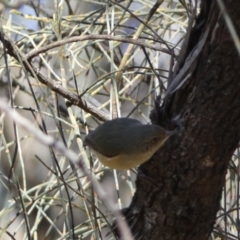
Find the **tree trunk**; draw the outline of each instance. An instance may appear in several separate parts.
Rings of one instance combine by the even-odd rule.
[[[136,239],[166,240],[185,239],[203,240],[208,238],[212,230],[217,213],[219,209],[222,189],[228,164],[234,151],[238,145],[240,134],[240,58],[223,16],[216,1],[202,1],[201,12],[192,31],[185,56],[185,62],[190,53],[196,53],[193,47],[197,46],[201,51],[188,70],[188,78],[183,78],[177,86],[173,82],[171,91],[167,93],[163,106],[155,111],[152,115],[152,120],[162,125],[167,129],[178,131],[152,159],[141,166],[139,170],[151,179],[138,176],[137,181],[137,190],[130,206],[124,212],[134,235]],[[238,36],[240,36],[240,1],[225,0],[224,3]],[[182,69],[185,64],[180,64]],[[198,46],[204,43],[203,47]]]

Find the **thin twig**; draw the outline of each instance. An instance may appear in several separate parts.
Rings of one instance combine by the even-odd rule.
[[[44,133],[39,129],[33,125],[30,121],[23,117],[15,111],[8,107],[6,102],[0,102],[0,107],[14,122],[19,125],[27,131],[34,135],[37,140],[41,143],[47,146],[52,147],[61,153],[72,163],[80,167],[83,172],[88,178],[91,182],[99,198],[104,204],[107,209],[112,212],[116,219],[118,228],[123,238],[129,240],[133,240],[133,238],[129,228],[120,211],[118,207],[108,195],[101,186],[93,174],[87,168],[84,162],[81,157],[76,155],[72,150],[66,148],[62,142],[58,141],[51,136]]]
[[[80,97],[76,94],[66,89],[62,86],[60,82],[51,80],[49,79],[43,74],[35,67],[29,62],[24,54],[20,52],[19,51],[17,55],[17,51],[12,43],[6,37],[5,38],[1,32],[0,35],[0,41],[4,41],[7,52],[10,56],[14,57],[17,61],[21,63],[21,61],[28,72],[29,72],[32,77],[36,78],[42,83],[47,86],[53,91],[59,94],[65,98],[70,101],[70,105],[74,105],[79,107],[87,112],[91,114],[98,119],[102,121],[104,121],[109,120],[109,116],[102,111],[98,109],[90,103],[85,100],[81,97]],[[20,60],[18,55],[20,54],[21,58]]]
[[[160,51],[169,54],[173,54],[168,49],[159,47],[149,44],[146,43],[145,40],[123,37],[107,35],[99,35],[95,34],[97,35],[92,35],[76,36],[66,39],[55,42],[48,45],[35,50],[26,55],[26,60],[30,61],[41,53],[44,53],[51,49],[67,44],[74,42],[77,42],[89,40],[103,40],[120,42],[129,43],[139,46],[148,48],[156,51]]]

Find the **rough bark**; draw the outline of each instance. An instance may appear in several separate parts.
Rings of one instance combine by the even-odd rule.
[[[203,240],[208,238],[212,230],[218,209],[227,168],[232,155],[238,144],[240,136],[240,59],[230,33],[216,1],[203,1],[201,13],[191,36],[187,54],[191,51],[207,28],[210,30],[205,44],[197,60],[196,67],[190,78],[185,85],[173,93],[168,95],[162,107],[155,112],[155,119],[158,119],[163,126],[170,130],[177,129],[179,132],[169,140],[163,148],[149,161],[140,167],[140,171],[153,179],[149,181],[141,177],[137,178],[137,190],[130,206],[124,212],[134,235],[136,239],[166,240],[185,239]],[[225,0],[224,3],[231,18],[239,37],[240,35],[240,1]]]

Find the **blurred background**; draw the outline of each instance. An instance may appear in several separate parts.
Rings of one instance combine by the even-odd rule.
[[[117,117],[129,117],[137,119],[146,124],[150,123],[149,114],[154,108],[156,99],[161,103],[166,90],[168,76],[174,65],[186,33],[190,12],[195,6],[191,1],[165,0],[151,16],[149,11],[154,7],[155,1],[75,1],[0,1],[1,21],[1,30],[13,44],[16,57],[6,54],[5,47],[1,42],[0,93],[0,101],[10,102],[19,113],[44,132],[64,143],[67,148],[82,156],[87,164],[109,196],[122,208],[128,207],[135,190],[135,171],[115,171],[101,165],[88,149],[83,148],[82,141],[89,130],[94,129],[105,120]],[[63,154],[37,141],[32,134],[16,125],[7,117],[1,114],[1,144],[0,165],[1,177],[0,192],[1,196],[0,207],[0,239],[71,239],[70,229],[74,226],[77,239],[115,239],[110,227],[113,220],[110,214],[98,198],[89,181],[79,169],[75,169]],[[236,239],[239,222],[239,150],[237,150],[230,164],[223,193],[222,204],[211,239],[225,239],[226,232]],[[37,76],[31,76],[21,60],[38,49],[39,52],[31,58],[31,65],[41,73],[48,82],[60,85],[67,90],[67,94],[73,93],[86,101],[87,111],[70,104],[67,99],[54,91]],[[133,45],[127,41],[132,38],[137,39]],[[146,25],[141,24],[148,18],[150,19]],[[123,61],[125,54],[129,53],[128,58]],[[48,47],[55,43],[55,47]]]

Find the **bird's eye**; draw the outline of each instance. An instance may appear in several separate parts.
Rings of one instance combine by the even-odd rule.
[[[158,142],[158,138],[156,137],[151,138],[153,139],[149,139],[146,143],[145,141],[144,147],[145,151],[147,151],[151,149],[152,149],[153,145],[154,147],[157,142]]]
[[[155,136],[152,140],[152,143],[156,143],[158,140],[157,136],[156,138]]]

